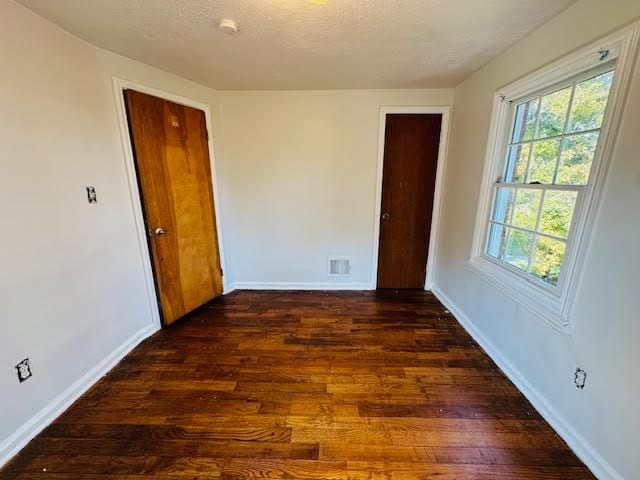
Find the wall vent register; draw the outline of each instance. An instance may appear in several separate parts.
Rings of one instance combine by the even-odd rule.
[[[350,275],[351,271],[351,261],[349,258],[341,257],[329,257],[329,274],[339,276],[346,276]]]

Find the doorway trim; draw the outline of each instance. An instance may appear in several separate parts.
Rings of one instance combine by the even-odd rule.
[[[222,222],[220,211],[219,188],[217,180],[217,172],[210,105],[202,102],[161,90],[116,76],[112,77],[122,149],[136,231],[137,240],[145,281],[150,312],[154,326],[158,329],[162,328],[160,313],[158,302],[159,298],[155,283],[152,266],[152,261],[149,250],[136,169],[126,111],[126,106],[124,93],[125,89],[131,89],[182,105],[204,111],[206,126],[208,133],[208,146],[212,179],[213,195],[213,206],[216,218],[216,230],[221,267],[223,271],[222,280],[223,294],[229,293],[230,290],[225,273],[227,272],[223,243]]]
[[[450,106],[381,106],[379,116],[379,126],[377,172],[373,235],[372,270],[371,289],[375,291],[377,287],[380,223],[384,166],[384,158],[386,127],[386,114],[442,114],[442,119],[436,173],[436,178],[429,244],[424,289],[431,290],[434,282],[435,259],[437,254],[438,238],[442,200],[442,192],[445,175],[449,132]]]

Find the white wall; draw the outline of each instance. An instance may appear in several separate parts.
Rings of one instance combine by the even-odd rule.
[[[451,105],[452,91],[216,92],[169,74],[95,48],[75,38],[8,0],[0,0],[0,166],[0,217],[3,221],[0,256],[0,443],[129,338],[151,324],[110,79],[113,74],[212,105],[224,236],[230,280],[239,284],[303,282],[319,285],[331,281],[326,274],[327,254],[352,255],[355,267],[349,282],[365,285],[371,280],[379,105]],[[496,88],[640,16],[640,4],[635,0],[600,1],[583,0],[497,58],[456,90],[436,284],[565,419],[625,478],[631,479],[640,469],[636,438],[640,423],[636,404],[640,394],[636,368],[640,363],[637,281],[639,266],[640,222],[621,222],[621,218],[636,219],[640,200],[640,136],[640,75],[635,78],[580,290],[573,338],[560,334],[507,299],[465,268],[470,246],[493,92]],[[19,386],[12,366],[27,355],[33,360],[35,377]],[[572,373],[577,364],[589,371],[587,388],[581,392],[572,385]],[[86,204],[84,185],[96,185],[99,204]],[[13,445],[0,445],[0,459]]]
[[[225,180],[221,190],[222,203],[228,208],[225,226],[226,250],[232,281],[238,286],[286,287],[290,284],[321,287],[337,283],[357,288],[370,287],[372,275],[373,230],[377,169],[379,109],[383,105],[451,105],[453,90],[345,91],[248,92],[221,92],[217,148],[220,175]],[[351,277],[329,277],[326,258],[331,254],[350,256],[353,260]]]
[[[640,383],[637,370],[640,365],[640,296],[638,292],[640,229],[638,213],[640,206],[640,73],[636,71],[585,268],[574,317],[575,334],[570,336],[560,333],[516,304],[465,267],[470,252],[493,95],[498,88],[537,68],[640,17],[640,3],[636,0],[582,0],[511,48],[456,88],[446,183],[436,285],[472,323],[472,327],[487,339],[506,362],[510,362],[557,415],[557,419],[583,443],[582,455],[595,454],[587,459],[603,478],[639,478],[640,460],[637,435],[640,430]],[[573,372],[578,365],[588,372],[586,389],[578,391],[573,384]]]
[[[0,219],[0,422],[0,462],[21,438],[8,438],[20,427],[129,338],[152,324],[146,293],[116,115],[112,81],[114,74],[207,103],[215,103],[215,92],[166,73],[92,47],[10,1],[0,0]],[[25,357],[32,359],[34,378],[19,385],[13,366]],[[91,206],[86,201],[85,185],[96,186],[99,203]]]

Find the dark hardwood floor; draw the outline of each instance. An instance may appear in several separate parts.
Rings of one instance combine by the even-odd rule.
[[[238,292],[220,299],[142,343],[113,370],[42,433],[0,472],[1,479],[148,479],[270,479],[474,480],[483,479],[594,479],[589,472],[433,295],[423,292]]]

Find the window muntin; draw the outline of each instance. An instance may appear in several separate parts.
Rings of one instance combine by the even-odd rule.
[[[582,193],[588,182],[614,74],[614,67],[610,65],[588,75],[582,75],[558,88],[514,103],[502,177],[493,186],[493,207],[490,215],[485,250],[486,255],[516,272],[539,281],[552,289],[559,283],[575,211],[579,206]]]

